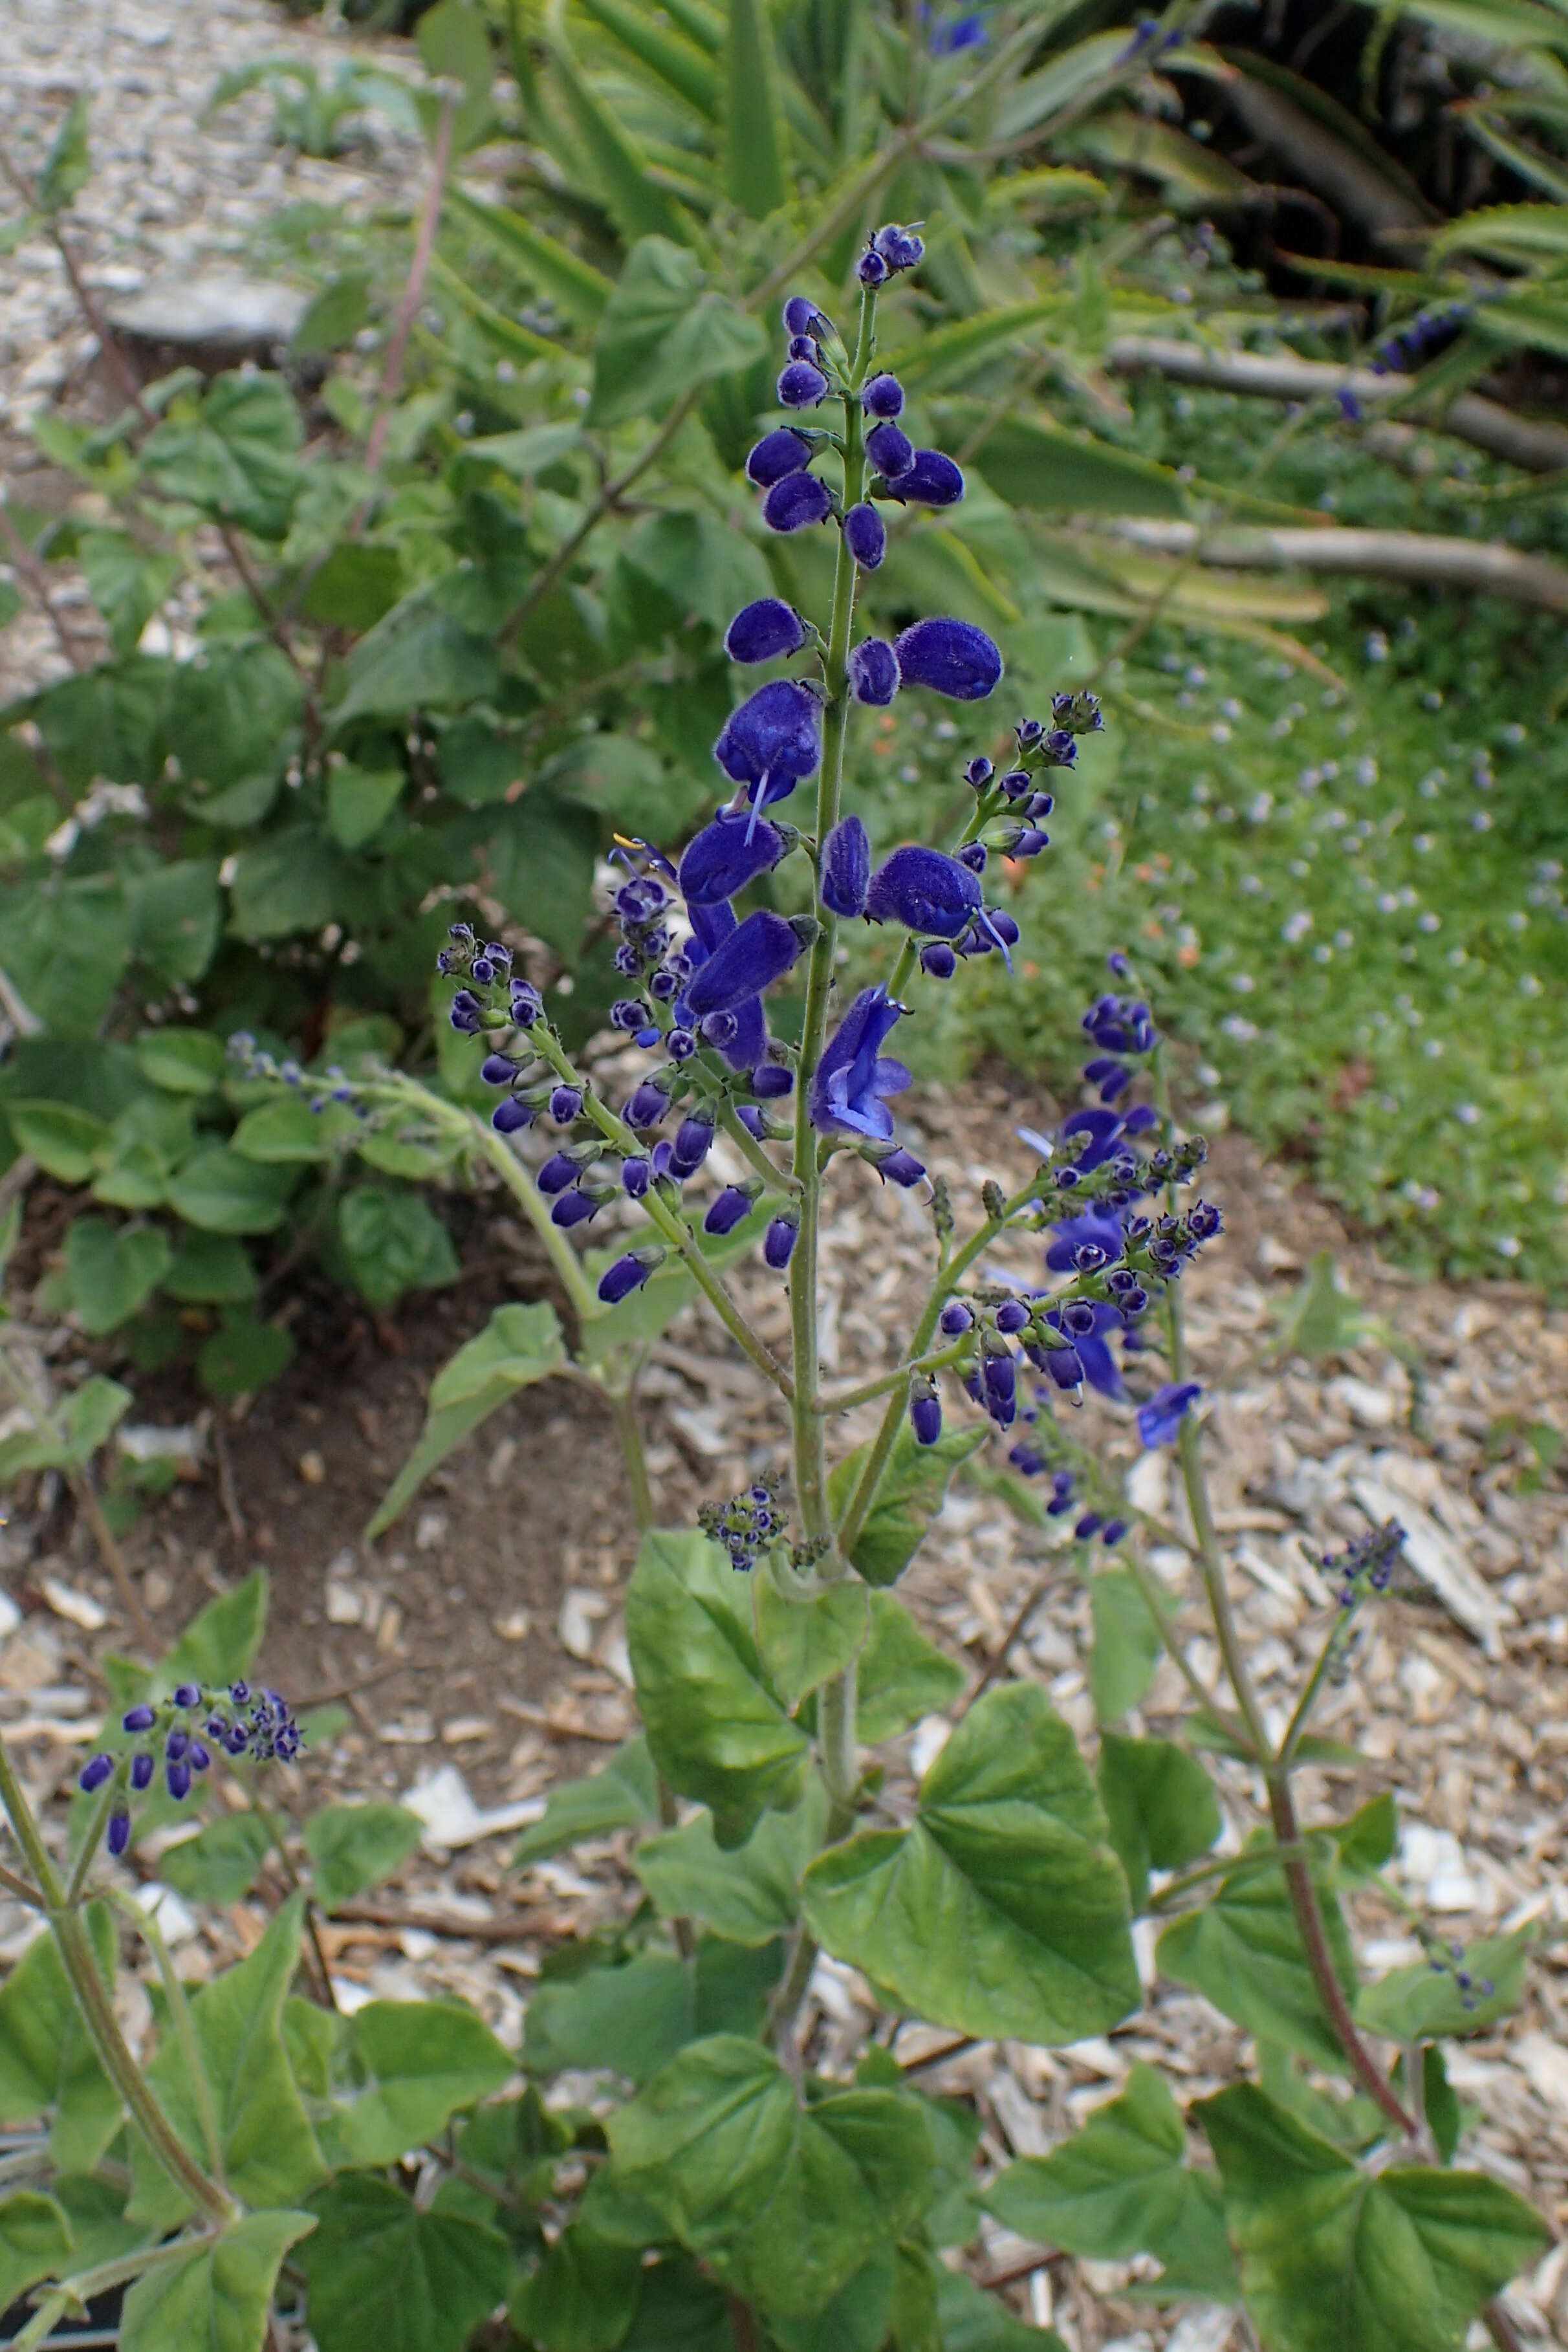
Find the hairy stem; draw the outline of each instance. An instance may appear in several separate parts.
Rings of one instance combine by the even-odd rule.
[[[409,336],[422,299],[450,166],[458,101],[456,92],[448,91],[442,99],[432,153],[431,173],[408,272],[389,340],[376,405],[366,444],[365,463],[372,472],[379,470],[395,404],[400,390]]]
[[[115,1888],[109,1898],[135,1928],[153,1955],[195,2105],[210,2173],[220,2188],[225,2186],[221,2133],[211,2082],[197,2038],[186,1990],[174,1966],[173,1958],[155,1916],[155,1907],[142,1907],[122,1891]]]
[[[613,1413],[638,1534],[645,1535],[654,1524],[654,1507],[633,1375],[624,1386],[605,1388]]]

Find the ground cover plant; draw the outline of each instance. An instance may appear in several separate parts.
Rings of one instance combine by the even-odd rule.
[[[1300,1817],[1292,1776],[1331,1752],[1311,1720],[1399,1569],[1403,1531],[1382,1525],[1319,1561],[1329,1586],[1320,1656],[1282,1728],[1266,1721],[1237,1640],[1204,1475],[1204,1395],[1183,1332],[1182,1270],[1223,1234],[1200,1189],[1205,1146],[1178,1120],[1158,1020],[1121,950],[1080,1024],[1088,1099],[963,1201],[931,1184],[896,1126],[910,1072],[887,1048],[949,989],[1027,951],[1040,891],[999,904],[999,873],[1044,877],[1047,827],[1100,748],[1100,704],[1071,688],[1014,723],[1006,764],[959,742],[966,809],[943,846],[906,840],[878,858],[845,787],[849,732],[909,696],[971,711],[1009,689],[998,645],[974,622],[925,612],[887,639],[856,606],[887,561],[889,508],[956,502],[964,480],[878,350],[880,290],[922,264],[921,235],[889,222],[865,245],[850,333],[804,294],[785,301],[780,414],[746,461],[769,530],[829,535],[833,591],[816,612],[765,593],[730,616],[726,657],[754,678],[714,743],[725,798],[685,844],[623,835],[613,884],[614,1025],[647,1060],[624,1102],[595,1084],[513,949],[460,919],[436,956],[445,1020],[504,1139],[542,1125],[552,1149],[510,1182],[560,1251],[612,1209],[637,1221],[590,1268],[603,1323],[634,1348],[661,1319],[656,1285],[678,1265],[776,1392],[790,1471],[706,1505],[697,1529],[645,1528],[626,1614],[643,1736],[593,1778],[558,1790],[519,1859],[626,1827],[647,1905],[533,1996],[520,2062],[459,2006],[371,2001],[347,2020],[306,1998],[306,1922],[407,1851],[398,1809],[330,1807],[304,1827],[311,1870],[249,1956],[190,1999],[141,1910],[163,1984],[155,2055],[132,2058],[109,1999],[114,1860],[227,1769],[287,1769],[303,1737],[283,1699],[247,1680],[263,1605],[257,1580],[210,1609],[159,1668],[118,1675],[114,1727],[83,1766],[73,1858],[62,1878],[1,1748],[0,1793],[18,1850],[5,1882],[48,1927],[8,1987],[6,2108],[51,2126],[11,2168],[0,2213],[9,2288],[37,2304],[15,2341],[31,2348],[92,2295],[125,2288],[122,2344],[260,2352],[273,2307],[303,2312],[320,2352],[493,2341],[580,2352],[677,2342],[763,2349],[1048,2346],[942,2258],[975,2233],[974,2117],[921,2092],[879,2042],[847,2083],[818,2070],[796,2019],[819,1952],[860,1969],[892,2017],[1050,2046],[1110,2030],[1141,2002],[1133,1920],[1158,1921],[1157,1961],[1255,2034],[1260,2075],[1184,2109],[1151,2066],[1047,2158],[1020,2158],[984,2186],[984,2207],[1040,2244],[1150,2260],[1156,2300],[1240,2301],[1268,2347],[1457,2347],[1479,2315],[1502,2347],[1519,2340],[1496,2294],[1550,2234],[1521,2198],[1463,2162],[1442,2045],[1517,1999],[1529,1930],[1466,1951],[1424,1932],[1427,1962],[1365,1979],[1352,1952],[1341,1892],[1377,1878],[1396,1834],[1391,1798],[1329,1823]],[[910,1803],[874,1758],[957,1682],[896,1595],[952,1474],[992,1443],[1018,1508],[1068,1519],[1098,1620],[1096,1765],[1034,1683],[972,1692]],[[1177,1454],[1225,1679],[1213,1689],[1171,1635],[1193,1702],[1178,1740],[1119,1733],[1170,1622],[1131,1515],[1071,1422],[1084,1386],[1135,1401],[1141,1442]],[[889,1337],[889,1368],[847,1391],[824,1387],[817,1356],[817,1250],[832,1193],[875,1181],[927,1196],[930,1295]],[[266,1108],[428,1148],[442,1121],[478,1121],[391,1067],[288,1065],[242,1032],[230,1048]],[[426,1462],[562,1349],[550,1308],[505,1307],[435,1384]],[[271,1837],[264,1801],[213,1819],[189,1852],[192,1885],[244,1890]],[[776,1357],[758,1336],[704,1242],[753,1249],[789,1290],[791,1346]],[[1250,1765],[1261,1823],[1223,1860],[1215,1750]],[[887,983],[837,981],[839,939],[864,923],[899,942]],[[808,910],[750,903],[764,875],[809,873]],[[837,1459],[835,1423],[876,1404],[876,1434]],[[774,1029],[780,983],[805,972],[799,1031]],[[1002,1246],[1036,1260],[1037,1281],[998,1276]],[[748,1173],[709,1177],[721,1133]]]

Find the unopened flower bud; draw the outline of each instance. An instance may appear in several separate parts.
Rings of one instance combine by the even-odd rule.
[[[897,378],[889,373],[881,373],[868,380],[863,388],[861,397],[866,414],[880,420],[894,419],[901,414],[904,404],[903,388]]]
[[[777,379],[776,393],[781,405],[796,409],[816,406],[828,392],[828,380],[820,368],[808,359],[791,360]]]
[[[844,518],[845,539],[854,561],[862,570],[877,570],[884,560],[887,543],[886,528],[873,505],[863,502],[850,509]]]

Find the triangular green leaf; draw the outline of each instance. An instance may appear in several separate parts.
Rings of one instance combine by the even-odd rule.
[[[313,2215],[304,2211],[273,2210],[253,2214],[229,2227],[212,2245],[195,2248],[185,2262],[153,2272],[136,2282],[126,2294],[120,2340],[121,2352],[259,2352],[266,2335],[271,2296],[284,2252],[315,2227]]]
[[[457,2352],[467,2343],[473,2330],[505,2297],[512,2265],[506,2239],[475,2221],[446,2210],[422,2210],[401,2190],[372,2174],[349,2172],[312,2200],[320,2225],[299,2258],[309,2285],[310,2327],[321,2352]]]

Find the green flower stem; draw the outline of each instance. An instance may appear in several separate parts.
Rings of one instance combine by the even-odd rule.
[[[1131,1549],[1121,1556],[1157,1628],[1167,1654],[1204,1713],[1226,1731],[1240,1748],[1247,1748],[1246,1727],[1208,1692],[1186,1655],[1167,1601],[1152,1569]]]
[[[792,1173],[779,1170],[757,1139],[752,1135],[740,1119],[733,1106],[727,1101],[720,1111],[720,1123],[727,1138],[733,1142],[757,1175],[763,1179],[770,1190],[795,1195],[801,1190],[799,1180]]]
[[[538,1190],[529,1168],[502,1136],[474,1112],[468,1114],[479,1147],[499,1173],[527,1217],[568,1295],[579,1329],[601,1312],[579,1256],[562,1229],[552,1223],[549,1203]]]
[[[1273,1844],[1261,1853],[1227,1856],[1204,1864],[1173,1879],[1148,1898],[1147,1908],[1151,1914],[1173,1908],[1184,1895],[1219,1877],[1229,1879],[1249,1877],[1298,1858],[1308,1862],[1312,1853],[1310,1840],[1303,1840],[1289,1851]]]
[[[161,2109],[148,2082],[124,2040],[109,1995],[99,1974],[95,1954],[79,1906],[68,1906],[66,1890],[40,1833],[18,1777],[0,1740],[0,1802],[37,1882],[71,1988],[103,2066],[159,2161],[202,2211],[221,2225],[234,2217],[231,2200],[194,2162]]]
[[[910,1360],[918,1360],[930,1349],[942,1306],[964,1273],[1002,1232],[1009,1220],[1038,1195],[1037,1175],[1004,1204],[1000,1215],[988,1218],[941,1270],[931,1289],[910,1344]],[[904,1410],[904,1398],[896,1389],[890,1396],[869,1455],[837,1533],[840,1550],[847,1556],[863,1528],[896,1440]]]
[[[67,1884],[63,1899],[65,1907],[75,1907],[82,1899],[89,1872],[106,1829],[115,1798],[124,1787],[127,1767],[122,1763],[102,1790],[85,1831]]]
[[[81,2310],[91,2298],[158,2270],[172,2267],[215,2242],[212,2233],[201,2232],[118,2257],[78,2273],[48,2291],[23,2329],[10,2341],[9,2352],[34,2352],[47,2342],[57,2323],[73,2309]]]
[[[210,2079],[195,2032],[190,2004],[153,1908],[143,1908],[121,1889],[110,1889],[109,1898],[147,1944],[153,1956],[167,2002],[174,2029],[192,2089],[212,2178],[221,2188],[225,2187],[221,2133]]]
[[[336,2012],[338,2004],[319,1929],[317,1903],[303,1885],[288,1849],[285,1832],[271,1810],[257,1792],[250,1775],[235,1775],[235,1780],[255,1818],[258,1821],[269,1841],[290,1894],[304,1893],[304,1927],[318,1981],[314,1990],[319,2007]]]
[[[43,1910],[47,1908],[39,1891],[18,1874],[0,1865],[0,1886],[14,1898],[30,1908]]]
[[[639,1536],[646,1534],[654,1525],[654,1507],[634,1383],[635,1376],[625,1386],[606,1387],[605,1392],[613,1412]]]
[[[896,1390],[916,1374],[935,1373],[954,1367],[963,1360],[968,1343],[963,1339],[946,1348],[907,1361],[891,1371],[876,1377],[849,1389],[820,1395],[812,1409],[823,1416],[838,1414]]]
[[[1291,1767],[1328,1671],[1342,1647],[1357,1611],[1351,1610],[1337,1613],[1281,1740],[1275,1762],[1279,1769],[1288,1770]]]
[[[793,1172],[799,1189],[800,1226],[789,1274],[795,1389],[792,1413],[795,1482],[803,1530],[808,1540],[823,1546],[823,1571],[831,1580],[848,1574],[846,1556],[833,1548],[822,1415],[818,1408],[819,1361],[818,1298],[822,1171],[811,1114],[812,1086],[824,1047],[837,929],[836,918],[821,899],[819,884],[816,912],[822,929],[810,952],[796,1087]],[[847,662],[857,582],[857,565],[840,531],[825,664],[827,702],[815,818],[818,851],[839,817],[850,704]],[[829,1843],[842,1837],[852,1820],[858,1775],[856,1661],[824,1685],[818,1697],[817,1722],[825,1780],[830,1802]],[[844,404],[843,506],[846,511],[860,500],[865,487],[864,416],[859,396],[874,350],[875,288],[862,289],[857,340]]]

